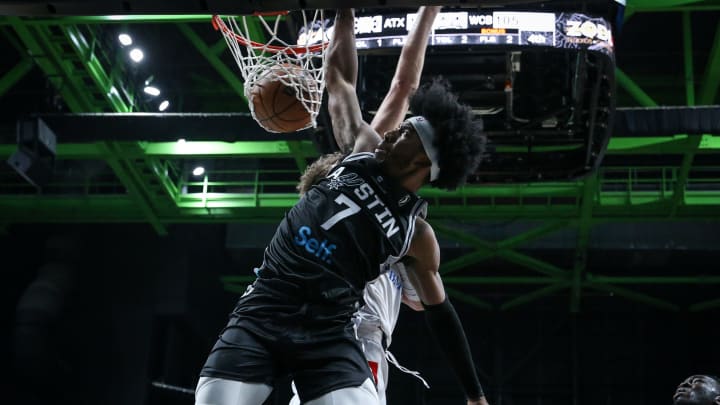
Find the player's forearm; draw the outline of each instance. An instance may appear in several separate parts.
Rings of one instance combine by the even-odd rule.
[[[428,39],[434,20],[441,8],[439,5],[429,7],[421,7],[418,11],[418,17],[412,30],[407,37],[399,58],[397,67],[388,92],[381,104],[371,124],[380,134],[398,127],[403,120],[409,108],[409,97],[418,88],[423,68]]]
[[[481,386],[478,380],[467,339],[459,319],[451,303],[447,299],[438,305],[425,305],[425,311],[426,319],[432,333],[457,376],[462,386],[466,396],[470,400],[477,400],[484,396]]]
[[[357,54],[355,42],[354,25],[354,9],[338,9],[336,15],[332,38],[327,53],[325,67],[325,79],[329,97],[329,109],[332,120],[334,138],[341,151],[346,154],[353,149],[358,131],[353,127],[353,123],[363,117],[354,117],[355,109],[348,106],[352,102],[349,98],[354,97],[358,68]]]
[[[410,92],[418,87],[424,63],[425,55],[427,47],[428,39],[433,23],[441,8],[440,6],[424,6],[419,9],[417,18],[413,29],[409,34],[401,52],[394,79],[400,86],[407,86]]]
[[[330,42],[326,57],[325,76],[326,86],[329,92],[333,92],[337,85],[349,83],[355,86],[358,68],[357,54],[355,42],[354,25],[354,13],[353,9],[338,9],[333,30],[333,36]]]

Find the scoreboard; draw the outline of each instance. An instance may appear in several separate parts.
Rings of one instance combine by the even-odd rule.
[[[441,12],[435,19],[429,39],[429,46],[538,46],[595,50],[610,54],[613,52],[611,25],[602,18],[595,18],[578,13],[564,13],[542,12],[457,10]],[[391,14],[358,14],[355,18],[356,45],[359,51],[366,50],[401,47],[417,18],[417,13],[393,13]],[[300,32],[298,44],[302,45],[314,35]],[[326,21],[326,35],[332,36],[331,21]],[[312,38],[313,42],[320,38]]]

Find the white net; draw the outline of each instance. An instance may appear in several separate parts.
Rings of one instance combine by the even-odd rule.
[[[237,63],[245,82],[244,93],[248,100],[252,115],[259,124],[271,132],[279,132],[271,128],[267,128],[257,116],[252,98],[254,88],[258,83],[266,81],[278,81],[293,89],[297,98],[310,115],[310,121],[306,126],[297,130],[316,126],[316,120],[321,104],[325,84],[323,67],[328,36],[323,10],[302,10],[295,12],[302,17],[302,27],[297,44],[290,44],[278,36],[278,30],[287,13],[268,16],[213,16],[214,27],[221,31],[232,54]]]

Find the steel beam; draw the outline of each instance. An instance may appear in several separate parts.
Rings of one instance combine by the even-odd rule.
[[[493,250],[487,249],[489,250],[479,250],[475,252],[469,253],[449,261],[441,263],[439,271],[444,275],[466,268],[471,265],[479,263],[490,258],[494,257],[498,254]]]
[[[286,193],[284,194],[266,194],[254,193],[234,194],[224,194],[220,197],[214,193],[181,194],[178,199],[177,206],[181,208],[247,208],[245,209],[268,207],[277,207],[287,209],[292,207],[298,200],[297,194]]]
[[[257,141],[278,140],[294,141],[303,140],[312,140],[311,129],[290,133],[269,133],[260,127],[249,113],[81,113],[79,114],[37,114],[37,118],[42,118],[66,143],[97,141],[103,140],[160,142],[175,141],[181,138],[191,141],[219,141],[232,142],[238,140],[253,140]],[[614,132],[609,144],[608,153],[623,153],[628,144],[641,143],[648,149],[657,143],[658,149],[649,150],[645,153],[678,153],[673,149],[677,134],[701,135],[706,134],[720,134],[720,129],[715,118],[720,112],[720,106],[703,106],[701,107],[675,107],[618,109]],[[651,130],[629,127],[627,120],[650,120],[670,119],[675,124],[669,128],[659,125]],[[696,118],[699,123],[694,129],[681,126],[674,122],[681,122],[680,118],[688,114]],[[514,153],[527,147],[506,147],[499,144],[497,153]],[[567,182],[543,182],[545,186],[556,185],[567,189]],[[643,151],[630,150],[626,153],[643,153]],[[439,190],[435,192],[438,197],[442,196],[443,191]],[[635,116],[624,119],[625,114]],[[100,127],[104,128],[100,133],[96,130]],[[666,147],[662,148],[663,144],[669,142]]]
[[[682,163],[677,175],[676,181],[673,190],[672,205],[670,213],[670,217],[675,215],[680,204],[684,203],[687,184],[689,174],[695,154],[695,150],[699,147],[702,139],[701,137],[690,137],[690,142],[694,145],[694,149],[689,150],[684,153]]]
[[[156,205],[161,205],[157,200],[159,194],[152,190],[151,179],[144,178],[139,170],[135,167],[137,159],[125,159],[118,156],[125,149],[129,148],[137,153],[142,153],[138,143],[122,146],[116,142],[107,142],[104,146],[111,155],[106,158],[106,162],[111,167],[126,189],[135,199],[148,221],[158,234],[167,235],[166,227],[160,221]],[[62,26],[64,33],[87,72],[94,82],[97,89],[105,100],[108,108],[116,113],[129,113],[133,108],[133,92],[128,92],[122,83],[115,83],[115,79],[109,76],[95,54],[95,48],[74,25]],[[166,202],[174,203],[174,196],[167,194],[167,188],[161,188],[161,194],[169,198]],[[162,186],[164,179],[162,175],[151,171],[151,175]],[[131,95],[128,103],[121,97],[121,93]],[[140,160],[143,164],[147,162],[144,158]]]
[[[684,67],[686,94],[686,101],[688,106],[695,106],[695,93],[694,72],[693,59],[692,38],[692,34],[690,18],[690,11],[683,11],[682,14],[683,42]]]
[[[190,141],[221,141],[225,142],[244,141],[300,141],[311,140],[309,131],[277,134],[268,132],[261,128],[249,113],[139,113],[91,113],[69,114],[44,114],[38,115],[66,143],[75,143],[98,141],[126,141],[175,142],[181,138]],[[104,128],[99,132],[97,128]]]
[[[720,299],[715,299],[711,300],[700,302],[689,307],[690,311],[695,312],[701,311],[703,310],[712,309],[720,307]]]
[[[617,83],[625,89],[641,106],[650,107],[654,107],[658,106],[657,102],[652,99],[649,95],[628,76],[620,69],[616,67],[616,75]]]
[[[281,219],[287,211],[288,207],[284,205],[280,207],[264,203],[264,196],[259,195],[260,204],[249,208],[227,208],[210,206],[197,208],[184,208],[180,210],[181,214],[181,218],[176,218],[172,223],[226,223],[229,221],[236,221],[249,224],[257,223],[261,223],[265,224],[269,223],[277,225],[280,217]]]
[[[29,58],[24,58],[13,67],[0,78],[0,96],[2,96],[29,72],[34,66],[32,62]]]
[[[573,266],[570,293],[570,311],[574,313],[579,312],[582,284],[582,279],[587,263],[587,255],[590,231],[592,226],[592,220],[593,210],[595,203],[595,194],[597,190],[598,173],[594,173],[586,178],[583,188],[583,194],[578,225],[578,240],[574,255],[574,262]]]
[[[14,35],[10,25],[6,26],[0,25],[0,32],[6,41],[12,45],[18,52],[23,57],[28,57],[28,50],[26,46],[25,46],[17,39],[15,33]],[[8,17],[0,17],[0,19],[8,19]]]
[[[552,277],[565,277],[568,273],[564,270],[551,264],[507,248],[499,249],[494,244],[450,227],[443,224],[433,222],[432,227],[439,233],[469,245],[484,254],[488,252],[494,252],[494,254],[508,261]],[[451,264],[452,271],[460,267],[456,264]],[[442,274],[447,274],[447,270],[441,266],[441,270]],[[473,256],[473,262],[477,259],[484,256]],[[458,260],[464,260],[460,257]]]
[[[491,196],[500,197],[514,197],[547,196],[560,197],[577,196],[581,186],[581,182],[570,181],[565,183],[553,182],[521,183],[502,185],[485,185],[481,187],[470,186],[462,187],[455,191],[451,191],[435,188],[426,187],[421,189],[419,193],[422,197],[429,200],[445,198],[462,198],[485,197]]]
[[[440,234],[461,242],[476,249],[477,251],[452,260],[446,263],[441,263],[439,270],[441,274],[445,275],[468,266],[479,262],[497,254],[495,246],[491,243],[470,235],[465,232],[457,230],[443,224],[433,221],[431,224],[435,230]]]
[[[76,26],[70,25],[63,27],[64,32],[86,70],[103,96],[111,110],[117,113],[127,113],[133,110],[133,101],[132,99],[127,102],[122,98],[121,93],[128,94],[134,94],[134,91],[129,93],[123,83],[114,83],[113,79],[106,71],[95,54],[94,46],[85,37]]]
[[[312,141],[296,141],[291,146],[289,141],[240,141],[232,143],[218,142],[157,142],[144,144],[144,155],[167,158],[188,157],[202,158],[206,157],[271,158],[305,158],[318,156]]]
[[[674,311],[679,311],[679,306],[664,300],[645,294],[634,291],[621,287],[609,284],[605,284],[593,282],[586,282],[584,287],[617,295],[634,301],[664,309]]]
[[[290,154],[291,148],[286,141],[273,141],[261,142],[250,141],[233,143],[215,142],[196,142],[124,143],[138,145],[138,148],[122,148],[123,157],[129,159],[143,159],[148,158],[167,159],[187,157],[198,158],[221,158],[226,157],[249,158],[293,158]],[[109,157],[104,141],[92,143],[61,143],[57,145],[56,154],[57,159],[70,160],[81,159],[104,159]],[[304,158],[311,158],[316,156],[314,145],[309,141],[298,141],[293,147],[297,156]],[[3,144],[0,148],[0,158],[6,159],[17,149],[17,145]]]
[[[249,193],[230,195],[218,200],[216,195],[208,194],[207,210],[201,202],[201,196],[182,195],[178,197],[175,209],[159,209],[158,214],[161,223],[214,223],[226,221],[234,221],[244,223],[275,223],[297,200],[297,196],[291,193],[282,194]],[[106,218],[111,221],[120,214],[103,209],[103,204],[109,199],[126,199],[125,195],[116,194],[66,195],[62,201],[52,196],[33,196],[0,194],[0,204],[4,211],[0,215],[8,218],[5,223],[33,223],[42,222],[41,218],[45,218],[49,222],[85,222]],[[648,211],[647,207],[629,205],[617,207],[613,210],[597,208],[592,222],[605,223],[695,221],[715,220],[720,219],[720,195],[713,205],[694,204],[689,198],[686,205],[679,207],[675,217],[668,217],[669,208],[666,203],[664,211]],[[494,216],[486,212],[487,208],[482,206],[474,207],[478,214],[466,213],[466,208],[449,206],[447,211],[454,211],[452,218],[458,218],[458,211],[462,211],[466,221],[494,219],[537,219],[553,220],[556,214],[528,216],[518,212],[517,207],[500,215]],[[555,267],[541,269],[552,278],[568,279],[569,272],[560,273]],[[129,222],[138,222],[136,214],[127,216]],[[433,211],[432,216],[437,219],[448,218]],[[74,210],[74,206],[87,206],[86,211]],[[40,214],[29,216],[24,214],[30,210]],[[3,190],[7,193],[7,185],[0,185]],[[64,201],[70,202],[69,206],[64,205]],[[479,255],[489,253],[477,251]],[[500,256],[506,261],[507,256]],[[86,221],[83,216],[89,217]]]
[[[91,112],[97,110],[86,93],[82,91],[82,84],[75,79],[72,66],[67,64],[53,47],[49,45],[48,33],[44,27],[27,27],[19,17],[7,17],[9,22],[28,51],[30,56],[41,69],[61,95],[71,111],[76,112]]]
[[[712,48],[708,57],[708,61],[705,70],[702,84],[702,88],[699,99],[699,104],[713,104],[717,96],[718,89],[720,86],[720,23],[718,23]]]
[[[645,107],[637,107],[617,109],[612,130],[613,138],[624,137],[666,137],[681,134],[695,135],[710,134],[720,134],[720,124],[717,118],[720,113],[720,106],[714,105],[705,105],[703,106],[666,106],[649,108]]]
[[[668,137],[647,137],[625,138],[611,138],[608,148],[607,154],[617,155],[630,154],[636,155],[643,154],[649,155],[660,154],[675,154],[692,152],[701,154],[706,153],[710,153],[714,154],[720,152],[720,136],[706,135],[677,135]]]
[[[160,221],[150,202],[151,197],[144,188],[144,185],[129,160],[121,158],[123,154],[119,144],[112,142],[108,142],[106,146],[109,157],[105,160],[125,187],[130,195],[136,202],[148,221],[159,235],[166,235],[167,231],[165,227]]]
[[[512,250],[499,251],[498,256],[508,261],[519,265],[526,268],[546,275],[551,277],[562,278],[566,278],[570,275],[568,271],[552,264],[541,260]]]
[[[147,220],[140,210],[134,199],[127,195],[98,196],[91,198],[84,196],[47,196],[40,198],[35,195],[18,195],[10,197],[4,196],[0,199],[0,219],[9,223],[54,223],[73,222],[96,223],[131,223],[146,222]]]
[[[569,287],[570,283],[566,281],[562,281],[542,288],[532,292],[507,301],[500,306],[500,309],[504,311],[536,300],[542,298]]]
[[[209,51],[213,53],[215,55],[219,57],[228,49],[226,41],[223,36],[223,38],[219,39],[214,45],[209,46]]]
[[[441,274],[448,274],[452,272],[480,262],[498,255],[500,251],[508,250],[525,242],[536,239],[553,232],[567,225],[567,221],[554,221],[542,226],[530,230],[521,234],[510,237],[494,244],[480,245],[476,245],[474,240],[465,241],[479,250],[478,251],[467,254],[442,264],[440,268]]]
[[[537,239],[554,232],[560,229],[564,228],[568,225],[568,221],[564,220],[559,220],[555,221],[552,221],[517,235],[509,237],[496,243],[497,249],[504,249],[513,248],[523,243]]]
[[[169,177],[168,170],[169,163],[167,162],[163,163],[160,159],[152,158],[146,159],[146,161],[152,172],[160,182],[166,194],[174,204],[176,204],[180,191],[175,183],[173,183]]]
[[[176,26],[193,45],[201,55],[203,55],[210,64],[243,101],[247,103],[248,101],[244,93],[244,84],[224,63],[197,34],[193,29],[186,24],[181,23]]]

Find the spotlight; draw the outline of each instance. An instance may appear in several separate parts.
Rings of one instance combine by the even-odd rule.
[[[168,100],[163,100],[160,104],[158,108],[159,111],[164,111],[169,107],[169,103],[170,104]]]
[[[144,54],[142,50],[138,48],[134,48],[129,52],[130,57],[134,62],[138,63],[143,60],[144,56]]]
[[[192,173],[193,173],[194,176],[200,176],[204,174],[205,172],[205,171],[204,167],[200,166],[198,166],[194,168]]]
[[[187,141],[183,138],[180,138],[176,141],[180,144],[183,144]]]
[[[144,92],[152,96],[156,96],[160,95],[160,91],[157,87],[151,86],[145,86],[144,88]]]
[[[118,35],[118,39],[120,43],[124,46],[128,46],[132,44],[132,39],[128,34],[122,33]]]

